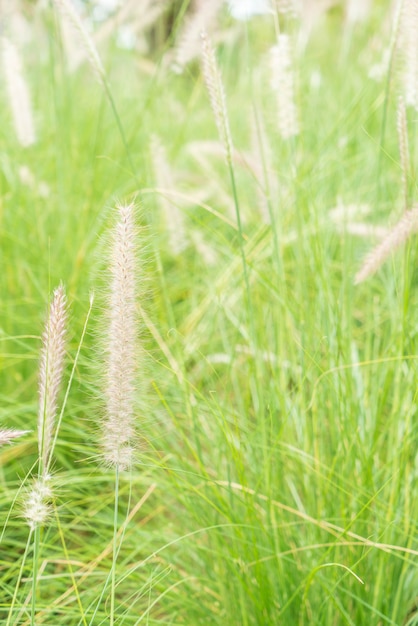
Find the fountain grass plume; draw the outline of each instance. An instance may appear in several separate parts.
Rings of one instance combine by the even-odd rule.
[[[19,53],[16,47],[10,40],[3,36],[1,42],[2,60],[6,86],[15,130],[18,141],[24,148],[33,145],[36,140],[31,100],[28,85],[24,76],[22,61]]]
[[[106,325],[102,334],[104,350],[104,359],[103,392],[105,408],[101,437],[102,459],[107,466],[114,469],[115,475],[112,566],[99,599],[95,614],[110,583],[110,598],[109,621],[110,626],[114,626],[116,617],[116,572],[119,549],[118,540],[119,487],[120,471],[129,469],[134,462],[135,450],[135,401],[139,345],[137,340],[138,318],[136,305],[137,289],[137,249],[138,231],[135,224],[135,213],[133,204],[117,206],[117,219],[111,232],[110,253],[108,268],[109,286],[105,308],[105,319]]]
[[[278,126],[280,134],[283,139],[287,139],[297,136],[300,131],[299,126],[298,113],[295,102],[295,80],[292,60],[291,47],[291,40],[288,34],[279,34],[277,44],[270,49],[271,84],[272,88],[276,95],[278,114]]]
[[[210,101],[221,142],[224,147],[227,164],[231,166],[233,148],[228,116],[227,112],[225,92],[221,75],[218,66],[214,49],[207,34],[204,30],[201,34],[202,50],[202,72],[209,96]]]
[[[24,503],[23,514],[31,529],[34,530],[45,523],[50,514],[50,501],[52,497],[52,489],[49,484],[49,470],[53,448],[55,424],[58,411],[58,399],[61,387],[64,368],[67,326],[67,302],[64,288],[61,283],[54,291],[44,332],[42,338],[43,343],[40,360],[39,379],[38,437],[39,459],[38,477],[26,495]]]
[[[178,38],[178,43],[176,47],[173,68],[175,71],[181,73],[188,63],[200,55],[200,35],[201,31],[208,32],[212,31],[213,27],[216,23],[217,16],[220,11],[223,0],[212,0],[209,2],[206,0],[200,0],[195,4],[195,8],[192,14],[187,16],[184,22],[184,25]]]
[[[2,429],[0,431],[0,445],[2,445],[10,443],[15,439],[16,439],[28,433],[30,431],[24,430]]]
[[[54,426],[58,408],[58,398],[61,386],[64,365],[67,319],[67,307],[65,291],[62,284],[54,291],[43,339],[43,345],[41,356],[39,379],[38,439],[40,466],[40,475],[44,474],[49,466],[52,449]]]
[[[250,288],[245,248],[245,243],[236,181],[233,164],[233,155],[234,151],[226,103],[225,91],[220,71],[217,64],[215,51],[211,42],[206,32],[201,32],[202,50],[202,73],[207,89],[212,109],[220,138],[224,148],[225,157],[230,176],[232,194],[234,201],[237,224],[240,242],[240,247],[248,309],[251,310],[251,303]]]
[[[398,101],[397,116],[397,127],[399,148],[401,168],[405,211],[408,207],[408,183],[410,167],[410,157],[408,137],[406,106],[403,98],[399,97]]]
[[[85,52],[85,54],[99,82],[106,86],[105,70],[95,45],[86,28],[81,18],[71,0],[54,0],[54,3],[63,16],[68,22],[79,36],[80,42]]]
[[[137,334],[138,320],[136,308],[137,256],[137,232],[134,215],[134,206],[131,204],[126,206],[118,206],[118,218],[113,230],[112,235],[109,270],[110,286],[107,300],[107,327],[105,331],[105,361],[104,392],[106,412],[102,430],[102,445],[103,459],[107,465],[123,470],[131,466],[135,451],[133,443],[135,436],[134,422],[135,416],[134,412],[138,353]]]
[[[418,232],[418,206],[414,206],[413,208],[403,213],[403,215],[386,236],[366,257],[360,269],[355,276],[354,284],[358,284],[364,281],[378,270],[392,253],[403,244],[414,234]]]
[[[401,10],[399,50],[403,59],[403,72],[402,76],[403,84],[403,90],[406,106],[418,110],[418,41],[417,37],[418,19],[418,4],[416,0],[403,0],[400,4]]]
[[[50,516],[51,510],[51,502],[53,495],[52,487],[48,483],[47,477],[43,477],[43,478],[35,480],[31,488],[27,493],[24,506],[24,516],[26,519],[31,530],[35,530],[38,526],[43,526]]]

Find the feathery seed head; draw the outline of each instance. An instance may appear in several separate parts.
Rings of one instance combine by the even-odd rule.
[[[400,246],[408,240],[411,235],[418,232],[418,205],[405,212],[400,219],[381,242],[366,256],[362,266],[355,276],[355,284],[359,284],[375,273],[383,264],[390,255],[393,252]]]
[[[136,265],[137,233],[134,217],[134,208],[132,204],[118,207],[118,220],[113,231],[110,265],[110,291],[108,299],[108,314],[106,336],[106,359],[105,388],[106,418],[103,425],[102,443],[104,460],[110,465],[125,469],[132,464],[134,450],[131,444],[135,436],[134,421],[134,408],[136,387],[137,361],[137,339],[136,285],[137,277]]]
[[[15,439],[20,437],[29,432],[30,431],[24,430],[23,430],[2,429],[1,431],[0,429],[0,445],[6,444],[9,443]]]
[[[42,462],[43,471],[47,471],[52,451],[52,446],[54,425],[58,407],[58,399],[64,367],[66,330],[67,320],[66,297],[63,285],[60,285],[54,292],[44,333],[40,364],[39,385],[38,437],[39,455]]]
[[[271,81],[271,85],[276,95],[278,111],[278,124],[280,134],[284,140],[299,134],[299,127],[298,116],[294,96],[294,75],[292,66],[290,37],[285,34],[280,34],[276,45],[271,48],[270,53]]]
[[[224,147],[227,163],[231,162],[233,149],[228,117],[227,113],[225,93],[221,75],[218,68],[214,49],[206,33],[207,32],[201,32],[202,50],[202,67],[203,75],[209,95],[211,105],[221,141]]]
[[[101,84],[105,84],[105,71],[96,47],[83,22],[80,16],[76,10],[71,0],[54,0],[54,2],[64,18],[72,28],[78,35],[85,53],[85,56],[89,61],[93,71]]]
[[[1,44],[3,65],[4,69],[7,91],[15,129],[18,141],[22,146],[27,147],[35,143],[36,139],[33,118],[31,101],[27,83],[24,77],[21,59],[17,49],[11,41],[2,36]]]
[[[215,22],[221,6],[225,0],[199,0],[193,13],[186,18],[184,27],[179,37],[179,42],[176,48],[173,66],[174,71],[181,73],[186,65],[195,58],[199,56],[201,47],[200,40],[200,34],[202,31],[207,32],[211,31]]]
[[[418,39],[417,35],[418,29],[418,4],[417,0],[403,0],[401,7],[399,39],[401,43],[399,47],[403,60],[403,88],[405,100],[405,104],[418,110]]]
[[[408,186],[409,164],[410,161],[409,156],[409,144],[408,140],[407,117],[405,104],[403,99],[401,96],[398,101],[397,118],[397,125],[399,148],[401,162],[402,178],[404,197],[405,209],[407,209],[408,203]]]
[[[366,20],[371,9],[371,0],[348,0],[347,4],[346,13],[346,17],[348,24],[354,24],[359,22],[363,22]]]
[[[25,500],[23,514],[29,525],[32,531],[39,526],[44,525],[51,513],[51,507],[50,502],[54,493],[51,488],[47,483],[47,479],[35,481]]]

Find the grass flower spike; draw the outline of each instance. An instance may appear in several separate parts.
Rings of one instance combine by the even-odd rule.
[[[84,50],[85,55],[100,83],[105,84],[105,71],[96,47],[85,26],[80,16],[76,10],[71,0],[54,0],[55,4],[63,16],[72,27],[75,33],[78,34],[81,46]]]
[[[64,368],[65,347],[67,320],[67,304],[63,284],[54,290],[45,329],[42,338],[43,344],[40,361],[39,389],[38,430],[39,464],[38,478],[33,484],[25,499],[23,513],[32,531],[45,523],[50,513],[50,501],[52,497],[52,489],[49,484],[50,476],[49,472],[53,448],[55,422],[58,411],[58,400]]]
[[[11,442],[15,439],[20,437],[30,431],[22,430],[3,429],[1,430],[0,431],[0,445],[2,445],[7,444]]]
[[[212,0],[209,2],[206,0],[200,0],[196,3],[194,12],[186,19],[183,29],[178,39],[179,41],[176,48],[173,69],[178,72],[182,72],[188,63],[200,55],[200,43],[199,38],[201,31],[210,32],[215,24],[217,16],[223,3],[223,0]]]
[[[410,106],[418,111],[418,41],[417,37],[418,19],[418,4],[416,0],[404,0],[401,4],[401,12],[400,35],[401,42],[400,47],[401,54],[403,58],[403,89],[406,106]]]
[[[48,485],[48,481],[44,479],[40,479],[35,481],[25,501],[24,514],[31,530],[35,530],[36,527],[41,526],[46,522],[50,514],[50,501],[53,495],[52,488]]]
[[[4,37],[1,42],[2,46],[2,56],[5,79],[14,125],[18,141],[24,148],[33,145],[36,140],[33,118],[32,107],[28,86],[23,74],[22,62],[17,49],[11,41]]]
[[[201,36],[202,42],[202,53],[203,75],[209,95],[211,105],[220,137],[225,150],[227,163],[230,164],[232,160],[232,142],[228,117],[227,113],[225,93],[222,78],[217,65],[214,49],[206,33],[202,32]]]
[[[106,417],[103,427],[102,445],[104,458],[107,464],[126,470],[132,463],[134,450],[132,443],[134,435],[134,403],[137,354],[136,343],[137,324],[136,299],[136,248],[137,232],[135,226],[133,205],[118,207],[119,217],[113,232],[110,266],[110,291],[108,301],[108,324],[106,332],[106,362],[105,387]]]
[[[280,134],[283,139],[287,139],[299,135],[299,126],[298,115],[295,103],[294,92],[294,74],[292,66],[291,51],[291,42],[290,37],[286,34],[279,35],[277,44],[271,48],[270,52],[271,72],[271,85],[276,95],[278,111],[278,125]]]
[[[407,241],[414,234],[418,232],[418,207],[417,206],[405,212],[389,233],[367,256],[364,261],[362,266],[355,276],[355,284],[359,284],[375,273],[383,264],[390,255],[399,247]]]
[[[405,104],[403,99],[401,96],[398,101],[397,118],[397,125],[399,149],[402,175],[402,184],[403,188],[405,211],[408,207],[408,180],[410,168],[410,158],[408,138],[407,117]]]
[[[51,455],[54,426],[58,408],[58,399],[64,366],[66,327],[67,322],[66,299],[64,288],[61,284],[54,292],[47,323],[43,336],[43,347],[41,355],[39,387],[38,438],[39,450],[39,457],[41,461],[41,473],[47,473]]]

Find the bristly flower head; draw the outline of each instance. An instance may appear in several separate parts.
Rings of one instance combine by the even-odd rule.
[[[291,48],[291,41],[289,36],[285,34],[279,34],[277,45],[273,46],[270,51],[271,71],[271,85],[276,95],[278,111],[278,125],[280,134],[283,139],[287,139],[299,135],[299,130],[298,113],[295,105],[294,82],[294,73],[292,65]]]
[[[407,123],[407,116],[405,104],[403,98],[399,97],[398,101],[397,118],[397,125],[399,149],[401,164],[402,180],[405,210],[408,208],[408,179],[410,168],[410,160]]]
[[[42,472],[47,472],[52,451],[53,434],[58,405],[58,399],[64,367],[66,329],[67,321],[66,298],[63,285],[60,285],[54,292],[43,337],[43,346],[41,356],[39,380],[38,441]]]
[[[230,163],[232,159],[232,142],[226,104],[225,92],[221,75],[217,63],[214,49],[210,40],[206,32],[201,32],[202,50],[202,69],[212,108],[221,141],[224,147],[227,163]]]
[[[54,0],[55,4],[63,16],[72,27],[75,33],[78,34],[81,46],[84,50],[85,56],[89,61],[94,73],[101,84],[105,84],[105,71],[98,52],[95,45],[73,3],[72,0]]]
[[[173,66],[174,71],[181,73],[189,62],[199,56],[201,47],[200,40],[200,34],[202,31],[207,32],[211,32],[216,23],[216,19],[224,0],[198,0],[195,4],[195,9],[184,21],[184,26],[181,31],[176,48]]]
[[[418,40],[417,36],[418,28],[418,4],[417,0],[404,0],[400,4],[401,8],[399,37],[400,41],[399,46],[400,51],[403,58],[403,87],[405,102],[406,106],[410,106],[418,111]]]
[[[39,463],[38,479],[34,481],[32,488],[26,494],[23,507],[23,514],[32,530],[44,524],[50,515],[51,506],[50,502],[53,494],[52,489],[49,484],[50,478],[49,469],[53,448],[53,441],[55,423],[58,407],[58,399],[64,367],[67,314],[66,298],[63,284],[54,290],[47,321],[42,339],[43,343],[40,362],[39,390],[38,431]]]
[[[27,83],[24,77],[21,59],[17,49],[11,41],[3,36],[0,42],[7,90],[15,129],[18,141],[22,146],[27,147],[35,143],[36,139],[33,117],[31,100]]]
[[[387,235],[366,257],[361,268],[357,273],[355,277],[354,283],[358,284],[364,281],[378,270],[392,253],[403,244],[414,234],[418,232],[418,206],[414,206],[411,210],[405,211],[400,219],[394,226]]]
[[[51,506],[50,502],[53,495],[52,489],[48,484],[47,476],[46,478],[35,481],[25,500],[23,514],[32,530],[39,526],[44,525],[50,515],[51,510]]]
[[[6,444],[11,442],[15,439],[20,437],[29,432],[30,431],[24,430],[23,430],[2,429],[1,431],[0,429],[0,445]]]
[[[106,417],[103,424],[102,437],[103,456],[106,463],[120,469],[128,469],[133,462],[134,450],[132,443],[135,435],[134,418],[138,349],[136,337],[138,324],[136,306],[137,258],[137,232],[134,216],[134,206],[118,206],[118,220],[113,229],[109,273],[110,271],[110,288],[108,300],[107,328],[105,334],[106,348],[105,387]]]

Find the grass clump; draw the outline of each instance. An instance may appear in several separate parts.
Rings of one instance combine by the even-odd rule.
[[[414,624],[417,581],[417,470],[415,180],[415,110],[404,84],[406,55],[400,10],[389,11],[388,3],[370,3],[369,12],[342,3],[301,15],[283,4],[245,21],[234,21],[224,4],[204,19],[203,5],[169,7],[174,33],[167,42],[161,6],[151,19],[152,5],[146,2],[149,21],[145,31],[135,4],[100,20],[89,5],[71,21],[78,24],[79,63],[68,65],[69,43],[57,8],[39,7],[30,42],[20,39],[13,21],[7,22],[7,40],[18,50],[34,126],[33,141],[20,142],[14,111],[3,131],[4,150],[0,170],[0,243],[5,263],[0,278],[0,424],[0,470],[0,619],[7,625],[61,624],[65,626],[164,624],[250,626],[272,624]],[[39,337],[45,294],[63,280],[70,305],[65,346],[57,352],[72,364],[64,400],[40,401],[40,437],[22,431],[36,432]],[[186,53],[181,37],[197,19],[209,33],[203,39],[205,70],[200,65],[202,38]],[[28,528],[21,514],[21,500],[31,503],[35,493],[49,511]],[[55,349],[44,340],[42,363],[53,364]],[[123,197],[111,229],[106,208],[116,204]],[[47,393],[60,388],[55,377],[44,377]],[[21,6],[20,19],[34,18],[33,6]],[[130,26],[133,49],[120,46],[127,41],[122,26]],[[100,67],[100,82],[92,80],[92,55]],[[146,263],[137,268],[137,251],[144,252]],[[93,287],[98,295],[95,305],[88,297]],[[387,48],[393,60],[381,64]],[[54,4],[73,10],[68,0]],[[8,86],[0,95],[8,103]]]

